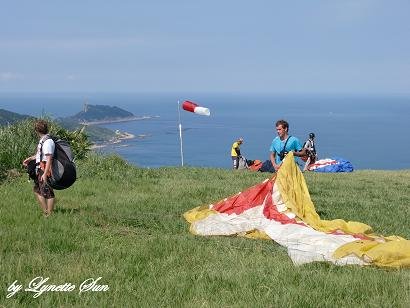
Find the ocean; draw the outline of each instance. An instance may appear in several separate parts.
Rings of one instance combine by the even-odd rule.
[[[408,135],[410,131],[410,96],[342,95],[329,95],[221,94],[192,93],[188,95],[175,93],[122,93],[118,94],[90,93],[24,93],[2,93],[0,97],[0,108],[15,112],[37,116],[44,114],[54,117],[60,117],[72,115],[80,111],[84,103],[117,106],[133,113],[137,116],[152,116],[143,120],[106,124],[102,126],[115,130],[125,131],[133,134],[137,137],[97,150],[106,153],[117,153],[131,163],[142,167],[181,166],[180,142],[178,128],[178,101],[191,100],[211,110],[211,116],[207,117],[181,110],[184,165],[189,166],[227,168],[231,167],[230,149],[233,142],[239,137],[245,138],[240,152],[248,159],[258,159],[263,161],[269,158],[269,149],[272,139],[276,136],[275,123],[277,119],[286,119],[290,125],[290,134],[299,138],[303,144],[311,131],[316,134],[316,145],[319,158],[341,157],[350,161],[356,169],[384,169],[389,170],[410,169],[410,139]]]

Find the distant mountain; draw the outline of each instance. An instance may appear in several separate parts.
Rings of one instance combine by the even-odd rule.
[[[88,122],[109,121],[113,121],[131,118],[135,118],[134,114],[125,110],[115,106],[101,105],[94,105],[84,104],[84,110],[76,114],[70,118],[75,120],[79,122]]]
[[[141,119],[141,117],[137,117],[132,113],[115,106],[99,105],[94,105],[84,104],[84,110],[70,117],[60,118],[55,119],[55,121],[65,128],[69,130],[83,129],[84,131],[89,137],[92,142],[99,143],[114,140],[119,137],[119,134],[109,129],[94,124],[98,124],[122,121]],[[34,117],[28,115],[24,115],[1,109],[0,110],[0,126],[11,124],[16,122]]]
[[[132,120],[139,119],[134,114],[118,107],[105,105],[96,105],[84,104],[84,110],[72,116],[58,119],[57,120],[60,124],[67,129],[71,130],[80,129],[84,129],[84,131],[89,137],[92,142],[98,142],[96,143],[105,142],[117,138],[118,136],[114,131],[94,124],[100,124],[121,121]]]
[[[16,122],[27,119],[32,118],[34,118],[28,115],[21,115],[23,114],[16,113],[2,109],[0,109],[0,126],[2,126],[15,123]]]

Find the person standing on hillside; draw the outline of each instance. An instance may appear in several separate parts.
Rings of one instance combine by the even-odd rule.
[[[315,140],[315,134],[313,133],[309,133],[309,137],[304,144],[304,146],[303,146],[306,150],[306,156],[303,158],[301,159],[305,161],[305,165],[303,171],[306,171],[309,165],[315,163],[315,162],[317,159],[317,155],[315,143],[314,138]]]
[[[241,155],[240,150],[240,146],[243,142],[243,138],[241,137],[240,136],[232,145],[231,152],[231,156],[233,164],[233,169],[238,169],[239,165],[239,159]]]
[[[55,144],[48,134],[48,125],[46,121],[42,120],[37,120],[35,123],[35,131],[39,139],[39,141],[36,154],[27,158],[23,161],[23,165],[27,166],[30,161],[35,160],[36,166],[36,177],[34,181],[34,185],[33,190],[36,196],[45,217],[47,217],[53,212],[55,199],[54,191],[53,190],[48,183],[48,178],[51,174],[51,169],[54,151],[55,149]]]
[[[270,147],[270,160],[275,171],[278,170],[285,156],[292,150],[295,157],[301,157],[306,156],[306,149],[304,149],[299,139],[295,137],[288,134],[289,126],[288,122],[284,120],[278,120],[275,125],[278,136],[274,138]]]

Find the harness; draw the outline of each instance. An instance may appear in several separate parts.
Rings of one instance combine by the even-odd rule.
[[[304,147],[306,149],[308,156],[312,158],[313,160],[316,156],[316,150],[314,140],[310,139],[309,139],[305,142]],[[309,147],[306,146],[309,145]]]
[[[42,150],[44,142],[48,140],[49,139],[53,139],[47,134],[45,138],[40,143],[40,162],[38,163],[36,163],[37,168],[38,168],[44,171],[45,170],[46,162],[42,161],[43,152]],[[51,168],[48,174],[49,177],[51,174]]]
[[[288,138],[287,138],[282,150],[281,151],[279,154],[280,159],[283,160],[285,156],[288,152],[286,152],[286,146],[288,142],[288,140],[293,136],[288,136]]]

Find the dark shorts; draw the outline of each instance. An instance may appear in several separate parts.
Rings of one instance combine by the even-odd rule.
[[[41,181],[41,177],[43,173],[43,172],[40,168],[38,171],[37,177],[34,181],[34,185],[33,190],[34,192],[40,195],[46,199],[50,199],[55,197],[53,189],[51,188],[47,182],[45,182]]]

